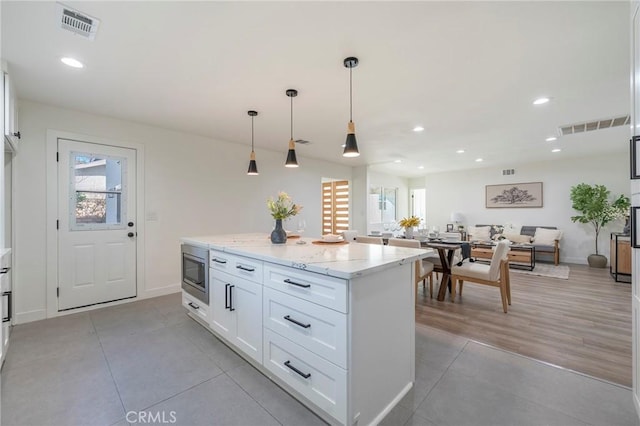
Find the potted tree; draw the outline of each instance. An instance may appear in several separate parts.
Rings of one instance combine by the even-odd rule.
[[[610,191],[603,185],[590,185],[583,183],[571,187],[570,194],[570,198],[572,202],[572,208],[576,210],[579,214],[571,217],[572,222],[589,223],[593,225],[595,232],[595,253],[588,256],[588,262],[591,267],[598,267],[602,268],[606,267],[607,259],[605,256],[599,254],[598,247],[598,239],[600,231],[610,222],[616,219],[621,218],[627,214],[630,207],[630,198],[624,195],[620,195],[612,201],[610,199]]]

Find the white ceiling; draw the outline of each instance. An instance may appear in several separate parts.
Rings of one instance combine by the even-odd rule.
[[[284,91],[290,87],[300,91],[294,102],[294,138],[310,140],[312,144],[298,147],[298,157],[313,157],[350,165],[372,164],[374,169],[406,176],[417,176],[432,172],[479,167],[508,167],[531,161],[544,161],[627,149],[629,130],[626,126],[558,138],[554,143],[544,142],[560,125],[629,114],[629,2],[104,2],[63,2],[67,5],[102,20],[94,42],[61,30],[57,24],[55,2],[2,1],[2,57],[8,62],[21,98],[250,145],[250,120],[245,111],[255,109],[256,152],[265,149],[282,151],[284,162],[289,136],[289,100]],[[346,56],[358,56],[361,64],[353,71],[354,119],[361,156],[350,160],[341,156],[349,116],[348,71],[342,64]],[[73,56],[86,64],[83,70],[70,69],[58,60],[61,56]],[[543,95],[553,97],[549,104],[533,107],[532,100]],[[423,133],[411,131],[418,124],[426,127]],[[550,153],[552,147],[562,147],[561,153]]]

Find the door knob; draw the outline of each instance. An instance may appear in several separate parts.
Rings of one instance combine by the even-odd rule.
[[[134,223],[132,222],[128,222],[128,226],[131,227],[135,226],[134,225]]]
[[[129,232],[127,235],[129,236],[127,237],[133,237],[134,235],[134,233],[133,232]]]

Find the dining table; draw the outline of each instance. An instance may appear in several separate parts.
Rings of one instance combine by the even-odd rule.
[[[442,277],[439,288],[437,298],[438,301],[444,301],[447,288],[451,291],[451,285],[455,285],[455,283],[451,283],[451,266],[455,250],[462,247],[462,242],[440,242],[422,241],[421,246],[437,250],[441,262],[441,266],[435,265],[434,271],[442,273]]]

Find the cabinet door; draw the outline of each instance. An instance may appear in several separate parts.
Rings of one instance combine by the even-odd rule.
[[[211,314],[210,327],[231,341],[234,333],[235,326],[234,321],[234,312],[229,308],[230,304],[229,295],[233,277],[227,274],[210,268],[210,284],[209,282],[210,295],[209,306]]]
[[[233,312],[236,317],[236,334],[234,342],[237,347],[260,363],[262,363],[262,286],[247,280],[236,278],[232,290],[231,288]]]

